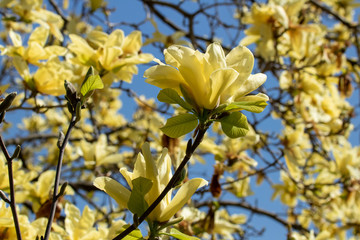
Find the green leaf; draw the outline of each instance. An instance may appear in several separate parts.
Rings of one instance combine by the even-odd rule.
[[[246,135],[248,131],[248,124],[247,119],[245,115],[239,112],[233,112],[227,116],[220,119],[222,129],[227,136],[231,138],[236,138],[241,137]]]
[[[256,102],[250,101],[248,102],[234,102],[228,105],[224,110],[227,111],[235,111],[246,110],[251,112],[258,113],[262,112],[267,105],[268,104],[264,101],[258,101]]]
[[[194,115],[189,113],[185,113],[168,119],[164,127],[160,128],[164,134],[165,133],[168,136],[173,138],[177,138],[190,132],[196,127],[198,123],[198,118]]]
[[[137,230],[134,230],[122,239],[127,240],[134,240],[143,239],[143,237],[140,230],[139,229],[135,229]],[[127,225],[123,225],[119,232],[116,234],[119,234],[127,229],[130,225],[126,224]]]
[[[175,238],[177,239],[184,240],[199,240],[199,238],[187,235],[174,228],[172,228],[169,235],[170,235]]]
[[[81,92],[82,96],[88,97],[90,96],[86,96],[92,91],[96,89],[102,89],[104,86],[102,81],[99,75],[92,75],[84,81],[81,87]]]
[[[136,215],[140,216],[145,212],[148,207],[148,205],[144,198],[145,194],[147,194],[150,190],[153,184],[152,181],[146,178],[142,177],[138,177],[138,178],[132,180],[133,187],[128,203],[128,209],[134,214],[138,214]]]
[[[178,94],[175,90],[170,88],[165,88],[167,89],[162,89],[159,93],[157,97],[158,100],[165,103],[172,104],[178,104],[185,109],[189,111],[193,110],[192,109],[191,105],[185,102]]]

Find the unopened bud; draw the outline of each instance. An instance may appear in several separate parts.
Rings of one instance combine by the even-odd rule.
[[[16,92],[11,92],[13,93],[8,94],[4,100],[0,105],[0,113],[2,113],[8,109],[11,105],[17,94]]]

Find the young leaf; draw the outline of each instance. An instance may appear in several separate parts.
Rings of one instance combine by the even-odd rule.
[[[148,203],[145,201],[144,197],[146,193],[148,193],[152,186],[152,181],[146,178],[142,177],[139,177],[133,180],[132,181],[133,187],[128,203],[128,209],[134,214],[138,214],[136,215],[140,216],[145,212],[148,207]]]
[[[170,235],[175,238],[177,239],[184,240],[199,240],[199,238],[187,235],[174,228],[172,228],[169,235]]]
[[[159,93],[157,97],[158,100],[165,103],[172,104],[178,104],[185,109],[189,111],[193,110],[192,109],[191,105],[185,102],[178,94],[175,90],[170,88],[165,88],[167,89],[162,89]]]
[[[264,101],[259,101],[257,102],[235,102],[228,105],[225,109],[225,111],[235,111],[246,110],[251,112],[258,113],[262,112],[267,105],[268,104]]]
[[[196,116],[192,114],[186,113],[168,119],[164,127],[160,128],[164,134],[165,133],[168,136],[173,138],[177,138],[190,132],[197,126],[198,122],[198,120]]]
[[[248,131],[248,125],[246,116],[239,112],[233,112],[229,115],[225,117],[224,117],[219,120],[221,124],[222,129],[227,136],[231,138],[236,138],[241,137],[246,135]]]
[[[139,229],[135,229],[137,230],[134,230],[122,239],[127,240],[134,240],[143,239],[143,237],[140,230]],[[118,234],[126,230],[130,225],[126,224],[127,225],[123,225],[120,230],[117,234]]]
[[[85,79],[85,80],[82,85],[80,90],[81,94],[86,98],[91,96],[88,95],[91,95],[92,91],[98,89],[102,89],[104,86],[102,81],[99,75],[92,75]]]

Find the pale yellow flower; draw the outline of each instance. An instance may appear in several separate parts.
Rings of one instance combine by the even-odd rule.
[[[239,46],[235,48],[225,56],[224,52],[220,44],[214,43],[208,46],[205,54],[187,47],[176,45],[170,47],[164,51],[166,65],[162,64],[152,67],[145,71],[144,76],[147,82],[161,88],[170,88],[174,89],[181,95],[180,85],[183,87],[193,102],[194,107],[198,108],[213,109],[220,104],[230,102],[247,94],[256,89],[265,82],[267,76],[261,73],[253,75],[250,74],[253,68],[254,58],[250,50],[243,46]]]
[[[82,216],[79,209],[75,206],[71,204],[67,203],[65,206],[65,212],[66,216],[65,221],[65,229],[70,239],[77,239],[96,240],[103,239],[99,231],[98,231],[93,227],[95,223],[95,212],[85,205]]]
[[[125,37],[123,30],[115,30],[109,35],[103,32],[94,30],[88,34],[87,39],[86,39],[74,34],[69,35],[71,42],[68,47],[73,52],[75,57],[71,59],[71,62],[85,66],[94,66],[96,70],[103,74],[102,78],[105,85],[110,84],[114,81],[120,79],[131,83],[132,74],[137,74],[137,69],[136,64],[145,63],[150,62],[153,58],[152,54],[141,53],[140,49],[142,45],[142,35],[140,31],[134,31]]]
[[[172,177],[171,164],[171,160],[167,153],[167,148],[163,150],[161,155],[158,159],[154,159],[151,154],[149,143],[144,143],[142,149],[142,153],[139,154],[135,163],[133,172],[126,171],[126,168],[121,168],[120,171],[131,188],[133,188],[132,180],[142,177],[146,178],[152,181],[152,186],[149,192],[145,196],[145,200],[150,206],[164,189],[166,185]],[[172,200],[172,190],[169,191],[165,197],[160,203],[152,212],[148,217],[151,221],[164,222],[168,221],[176,212],[182,208],[184,204],[188,201],[197,189],[207,184],[207,181],[201,178],[195,178],[188,181],[182,185]],[[99,177],[94,180],[94,185],[108,194],[117,201],[120,207],[126,208],[131,194],[131,191],[126,188],[118,182],[108,177]]]

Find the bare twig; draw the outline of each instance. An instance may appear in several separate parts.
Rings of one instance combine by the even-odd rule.
[[[59,197],[58,193],[60,180],[61,171],[65,148],[69,139],[71,131],[75,125],[76,123],[76,113],[74,112],[73,111],[71,120],[67,131],[65,135],[64,139],[59,147],[59,154],[55,177],[54,188],[51,207],[50,214],[45,232],[44,239],[44,240],[48,240],[49,238],[52,224],[55,214],[57,202]]]
[[[20,227],[16,210],[15,191],[14,187],[13,170],[12,165],[13,159],[9,154],[6,147],[4,142],[1,136],[0,137],[0,145],[1,149],[4,154],[7,161],[8,171],[9,180],[10,196],[10,206],[12,213],[15,227],[17,238],[19,240],[21,240],[22,239],[20,229]]]

